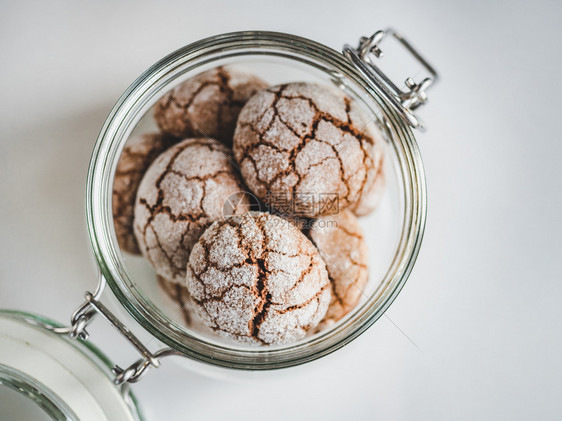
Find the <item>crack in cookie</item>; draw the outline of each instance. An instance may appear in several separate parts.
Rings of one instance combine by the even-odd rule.
[[[151,163],[166,149],[174,144],[177,140],[158,133],[146,134],[129,139],[121,155],[115,172],[112,195],[112,207],[115,231],[119,245],[123,250],[132,254],[141,254],[133,231],[134,209],[136,195],[138,187],[145,172]]]
[[[232,135],[234,131],[238,114],[248,99],[258,91],[267,87],[266,83],[256,76],[229,68],[219,67],[194,76],[169,92],[156,104],[154,114],[157,124],[163,132],[182,138],[196,136],[205,136],[215,138],[228,145],[232,144]]]
[[[209,227],[194,246],[189,259],[186,283],[196,311],[202,321],[212,328],[217,328],[218,333],[241,342],[259,344],[286,343],[303,337],[308,330],[316,326],[325,314],[331,297],[330,284],[324,263],[313,245],[297,228],[280,218],[266,213],[250,212],[239,216],[235,215],[214,223]]]
[[[374,140],[367,134],[355,126],[351,117],[352,107],[349,97],[341,97],[318,85],[306,83],[293,83],[270,88],[257,94],[247,102],[240,114],[234,137],[234,154],[247,185],[260,199],[275,208],[282,208],[280,200],[293,202],[303,216],[313,217],[337,211],[353,205],[357,202],[375,166],[372,155]],[[308,209],[306,199],[312,193],[319,205],[314,209]],[[336,195],[337,207],[326,206],[329,195]],[[281,194],[286,195],[281,199],[275,199]]]
[[[232,164],[229,152],[223,145],[213,139],[196,138],[185,140],[166,151],[148,169],[139,187],[135,208],[135,234],[142,253],[154,267],[158,275],[178,283],[184,281],[186,265],[192,247],[206,228],[213,222],[223,217],[223,206],[230,196],[244,190],[244,186]],[[241,213],[249,210],[250,203],[244,196],[234,209],[234,213]]]

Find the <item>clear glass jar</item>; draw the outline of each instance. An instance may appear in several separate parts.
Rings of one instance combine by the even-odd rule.
[[[120,303],[139,324],[168,348],[145,359],[143,366],[151,365],[150,358],[171,354],[182,355],[201,362],[235,369],[260,370],[295,366],[326,355],[350,342],[378,320],[400,292],[415,262],[423,235],[426,210],[426,191],[423,165],[411,128],[417,121],[411,111],[417,104],[416,99],[398,104],[395,96],[389,97],[389,89],[377,85],[368,71],[350,57],[310,40],[286,34],[266,32],[238,32],[205,39],[182,48],[159,61],[139,77],[120,98],[108,117],[100,133],[91,158],[87,181],[87,222],[92,245],[103,277]],[[352,97],[375,121],[387,143],[386,161],[387,188],[384,203],[376,214],[368,218],[364,225],[373,270],[365,298],[348,316],[331,328],[292,344],[252,348],[224,342],[205,336],[178,323],[170,312],[164,308],[149,280],[143,275],[149,267],[122,252],[117,244],[112,218],[112,190],[115,170],[121,153],[129,137],[151,126],[147,119],[153,106],[166,92],[192,76],[217,66],[233,64],[243,66],[274,84],[290,81],[315,81],[334,86]],[[89,313],[85,310],[95,299],[90,296],[83,309],[75,314],[74,323]],[[84,318],[82,325],[88,324],[89,316]],[[376,52],[377,45],[367,52]],[[413,92],[421,86],[414,85]]]

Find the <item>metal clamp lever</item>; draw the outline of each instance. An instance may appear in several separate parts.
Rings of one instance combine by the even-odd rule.
[[[94,316],[99,313],[125,337],[141,355],[143,357],[124,370],[116,364],[112,370],[115,375],[114,383],[118,385],[137,382],[151,366],[158,367],[160,364],[159,358],[169,355],[175,354],[175,351],[166,348],[154,353],[150,352],[146,347],[120,320],[89,292],[85,294],[86,301],[76,310],[71,319],[72,325],[69,331],[70,337],[74,339],[78,337],[84,340],[88,340],[89,334],[85,329]]]
[[[378,31],[369,37],[361,37],[358,47],[355,48],[347,44],[343,46],[343,53],[348,59],[375,87],[398,113],[405,122],[415,128],[423,128],[423,122],[412,112],[427,101],[426,89],[438,80],[438,73],[409,42],[391,28],[385,31]],[[406,90],[402,90],[390,80],[384,72],[376,65],[375,60],[384,56],[380,47],[381,41],[388,35],[394,37],[422,66],[430,75],[417,84],[410,76],[405,81]]]

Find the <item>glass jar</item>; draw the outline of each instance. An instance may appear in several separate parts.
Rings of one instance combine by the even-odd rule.
[[[72,316],[71,337],[87,338],[86,327],[94,315],[100,313],[123,334],[141,354],[142,358],[125,370],[117,369],[115,383],[136,382],[150,366],[158,366],[162,358],[169,355],[180,355],[195,361],[232,369],[251,370],[264,370],[295,366],[321,357],[349,343],[379,319],[400,292],[412,269],[423,237],[426,209],[426,189],[422,160],[412,131],[412,127],[421,127],[421,121],[412,111],[426,101],[425,90],[436,77],[434,70],[401,36],[391,30],[378,32],[368,38],[362,38],[357,48],[345,45],[343,54],[316,42],[287,34],[268,32],[240,32],[214,36],[181,48],[153,65],[128,88],[111,111],[100,133],[93,151],[87,178],[87,223],[92,245],[102,275],[95,293],[86,293],[86,301]],[[115,171],[122,151],[130,137],[154,127],[150,119],[152,106],[168,91],[196,74],[223,65],[244,66],[273,85],[291,81],[312,81],[330,85],[344,92],[356,102],[380,131],[386,145],[385,167],[387,184],[386,197],[375,214],[365,219],[366,237],[370,252],[371,280],[362,300],[350,314],[330,328],[291,344],[261,347],[250,347],[224,342],[183,326],[161,300],[151,268],[142,259],[124,254],[118,245],[113,224],[112,191]],[[417,60],[430,76],[417,83],[411,79],[406,80],[406,88],[402,90],[383,73],[377,63],[384,37],[393,39]],[[121,305],[139,325],[164,346],[158,351],[150,351],[119,318],[99,301],[106,283]]]

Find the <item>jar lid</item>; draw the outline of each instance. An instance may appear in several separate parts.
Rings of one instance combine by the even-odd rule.
[[[112,383],[111,364],[108,358],[92,345],[81,340],[72,340],[66,335],[61,334],[65,329],[60,324],[36,315],[14,311],[0,310],[0,419],[30,419],[97,420],[141,420],[142,416],[135,399],[128,387],[119,387]]]

